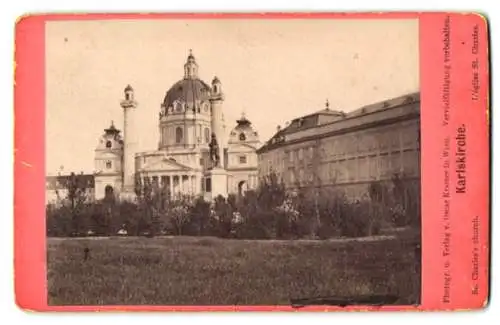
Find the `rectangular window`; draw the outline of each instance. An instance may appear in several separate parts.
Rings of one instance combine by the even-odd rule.
[[[377,156],[372,157],[368,158],[369,164],[369,178],[373,180],[377,179],[378,177],[378,168],[377,170],[378,165]]]
[[[400,131],[401,130],[397,129],[392,132],[390,140],[391,142],[391,148],[393,151],[401,149],[400,148],[400,138],[401,136]]]
[[[415,174],[417,170],[418,158],[418,157],[415,151],[408,151],[403,153],[403,168],[405,175],[411,175]]]
[[[390,170],[391,174],[399,173],[400,172],[402,168],[402,163],[401,165],[402,159],[402,154],[404,153],[399,152],[395,152],[390,155]]]
[[[303,158],[303,150],[301,147],[298,152],[298,156],[299,160],[302,160]]]
[[[369,161],[366,159],[368,158],[362,157],[364,158],[359,158],[358,163],[358,176],[359,180],[363,181],[368,179],[369,173]]]
[[[384,152],[387,151],[390,145],[391,139],[391,133],[390,133],[387,131],[386,131],[380,135],[380,139],[379,146],[380,150]]]
[[[207,192],[211,192],[211,178],[207,177],[206,180],[205,187],[205,191]]]
[[[200,166],[204,166],[204,159],[202,158],[200,158],[200,162],[199,160]]]
[[[240,156],[239,159],[239,163],[242,164],[246,164],[247,162],[247,157],[245,156]]]
[[[345,182],[347,178],[346,161],[344,160],[342,160],[338,162],[337,167],[337,180],[340,182]]]
[[[302,182],[305,180],[304,175],[304,169],[300,169],[299,172],[299,181]]]
[[[209,128],[205,128],[204,131],[205,143],[210,143],[211,139],[210,131]]]
[[[348,177],[349,181],[354,181],[357,179],[358,175],[358,160],[356,159],[350,159],[348,162]]]

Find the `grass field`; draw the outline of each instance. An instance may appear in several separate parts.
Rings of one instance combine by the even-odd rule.
[[[395,239],[388,239],[357,241],[254,241],[191,237],[170,238],[120,238],[98,239],[48,239],[48,297],[50,305],[139,305],[289,305],[291,298],[333,295],[343,296],[356,295],[390,294],[399,296],[398,304],[411,304],[420,302],[420,273],[416,265],[414,243]],[[83,258],[85,246],[90,249],[90,259],[85,262]]]

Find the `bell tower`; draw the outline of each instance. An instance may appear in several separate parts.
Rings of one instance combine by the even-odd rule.
[[[94,166],[95,184],[95,195],[96,199],[100,199],[104,198],[106,191],[112,191],[115,195],[119,193],[122,187],[122,175],[123,141],[120,134],[120,130],[117,129],[112,121],[110,126],[104,130],[104,134],[100,137],[99,142],[95,150]]]

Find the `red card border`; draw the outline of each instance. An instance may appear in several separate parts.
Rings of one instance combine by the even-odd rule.
[[[488,298],[489,219],[489,152],[488,87],[483,86],[473,115],[465,90],[470,86],[459,80],[470,80],[470,71],[465,67],[454,74],[455,89],[451,95],[456,105],[453,119],[449,125],[466,122],[471,131],[469,141],[475,144],[469,167],[477,181],[469,185],[469,193],[462,202],[458,202],[460,217],[468,212],[481,216],[483,225],[481,235],[480,286],[482,295],[470,296],[468,284],[459,286],[457,280],[452,290],[455,301],[451,304],[443,304],[439,292],[443,285],[441,263],[440,236],[439,231],[442,227],[439,221],[440,207],[438,182],[442,177],[440,169],[434,166],[439,163],[440,147],[436,139],[444,136],[445,130],[439,125],[440,87],[444,65],[438,59],[442,44],[442,28],[446,13],[387,12],[383,13],[213,13],[81,14],[37,15],[21,17],[16,24],[15,43],[15,119],[14,208],[15,214],[14,229],[15,286],[17,304],[22,308],[41,311],[111,311],[115,310],[140,311],[297,311],[291,307],[283,306],[63,306],[47,306],[45,214],[44,191],[45,183],[45,22],[59,20],[138,19],[419,19],[422,147],[422,302],[420,306],[346,307],[309,306],[298,311],[408,310],[470,309],[484,307]],[[484,65],[480,79],[483,85],[489,84],[486,22],[484,17],[476,14],[451,15],[454,22],[453,32],[450,37],[455,45],[469,36],[472,24],[478,24],[481,32],[480,60]],[[452,261],[464,269],[470,267],[470,259],[457,252],[453,257]],[[469,225],[454,222],[454,236],[465,236],[470,232]],[[471,249],[469,241],[458,240],[454,251],[465,252]],[[456,62],[468,62],[470,55],[465,53],[453,54]],[[460,268],[453,271],[452,276],[467,281],[468,276]]]

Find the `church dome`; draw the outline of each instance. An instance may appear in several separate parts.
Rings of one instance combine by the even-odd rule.
[[[123,147],[123,140],[119,130],[115,127],[113,121],[111,121],[111,126],[105,129],[104,128],[104,133],[100,138],[99,143],[96,149],[99,150],[107,150],[122,149]]]
[[[210,97],[210,86],[200,79],[189,78],[185,78],[175,83],[166,93],[163,104],[166,108],[173,107],[175,102],[180,102],[186,105],[186,109],[195,107],[195,104],[200,102],[207,101]]]
[[[229,139],[229,143],[239,143],[258,142],[259,140],[258,134],[253,127],[251,122],[243,115],[240,119],[236,121],[237,125],[234,127],[230,133]]]
[[[184,78],[175,83],[166,93],[162,106],[167,110],[171,108],[175,111],[181,111],[198,108],[202,105],[208,108],[208,101],[211,95],[211,87],[198,77],[198,66],[191,50],[184,66]]]

